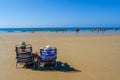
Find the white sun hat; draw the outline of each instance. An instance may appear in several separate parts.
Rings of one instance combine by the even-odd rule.
[[[48,48],[52,46],[48,45],[45,47]]]
[[[51,49],[51,47],[52,46],[48,45],[47,46],[46,45],[44,49],[47,50]]]
[[[23,40],[22,42],[19,42],[19,46],[22,47],[26,46],[26,44]]]

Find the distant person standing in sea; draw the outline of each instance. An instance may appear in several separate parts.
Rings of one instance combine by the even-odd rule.
[[[79,30],[80,32],[79,28],[76,28],[75,30],[78,37],[79,34]]]
[[[76,28],[75,31],[78,32],[79,32],[79,28]]]

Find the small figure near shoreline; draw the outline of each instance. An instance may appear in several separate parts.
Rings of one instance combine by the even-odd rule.
[[[99,32],[99,29],[98,28],[94,28],[90,31],[95,32]]]
[[[117,31],[117,28],[114,28],[114,31]]]
[[[78,37],[79,34],[79,30],[80,32],[79,28],[76,28],[75,30]]]
[[[34,33],[35,32],[33,28],[32,33]]]
[[[76,28],[75,31],[78,32],[80,31],[79,28]]]
[[[102,28],[101,31],[104,32],[105,30],[106,29]]]

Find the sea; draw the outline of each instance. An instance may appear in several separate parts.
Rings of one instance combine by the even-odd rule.
[[[58,28],[59,27],[55,28],[51,27],[47,28],[48,27],[44,28],[0,28],[0,33],[34,33],[47,32],[51,32],[49,33],[55,32],[56,33],[57,32],[58,33],[71,34],[69,35],[76,34],[77,31],[77,34],[82,34],[80,35],[84,34],[82,35],[87,35],[90,34],[88,35],[92,34],[90,35],[98,34],[120,34],[120,27],[76,27],[78,28],[74,27],[64,27],[60,28],[62,27]],[[78,31],[75,30],[78,29]]]

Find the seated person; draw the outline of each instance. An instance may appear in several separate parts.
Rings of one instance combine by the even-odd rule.
[[[37,61],[40,55],[40,53],[36,52],[32,53],[33,57],[34,55],[34,60]]]
[[[17,45],[19,46],[18,53],[22,53],[25,52],[26,47],[26,43],[25,42],[21,42]]]

